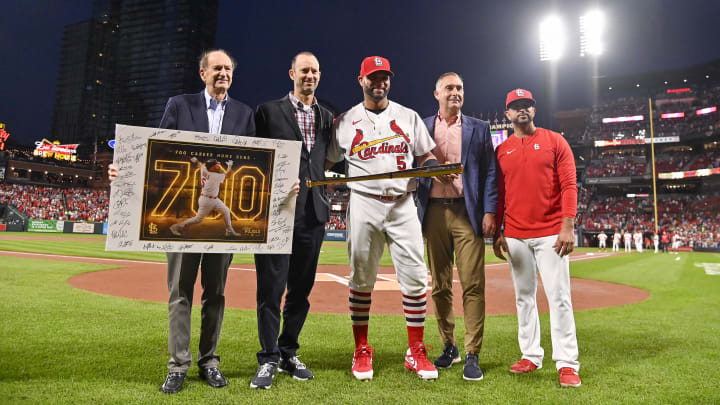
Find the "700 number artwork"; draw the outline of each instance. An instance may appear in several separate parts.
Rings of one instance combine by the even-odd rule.
[[[297,177],[301,142],[274,140],[117,125],[114,163],[119,169],[119,177],[111,185],[111,200],[107,250],[118,250],[206,252],[286,253],[292,237],[295,197],[290,191]]]

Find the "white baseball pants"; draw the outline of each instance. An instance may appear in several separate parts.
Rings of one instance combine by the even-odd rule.
[[[223,216],[226,230],[232,230],[231,213],[229,209],[220,198],[209,198],[201,195],[198,200],[198,210],[195,216],[182,222],[178,225],[181,229],[188,225],[198,224],[214,210],[218,210]]]
[[[568,256],[560,257],[552,247],[559,235],[552,235],[544,237],[524,239],[506,238],[508,249],[510,267],[515,289],[519,331],[518,340],[523,358],[531,361],[538,366],[542,365],[544,351],[540,344],[540,324],[536,301],[537,283],[537,272],[539,271],[549,305],[552,346],[552,358],[556,363],[557,369],[568,367],[579,370],[577,337],[571,298]]]
[[[397,280],[402,294],[410,296],[418,296],[426,293],[428,276],[423,254],[424,245],[421,225],[417,216],[417,209],[411,195],[394,201],[384,201],[351,191],[347,212],[348,249],[351,269],[349,287],[354,291],[371,292],[374,288],[378,271],[378,266],[386,242],[396,271]]]

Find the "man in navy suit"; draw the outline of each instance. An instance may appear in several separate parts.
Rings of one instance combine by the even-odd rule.
[[[203,289],[201,315],[201,328],[198,357],[199,375],[212,387],[219,388],[227,385],[227,381],[218,368],[219,356],[215,353],[222,325],[225,303],[224,291],[229,266],[232,260],[232,254],[208,253],[167,253],[168,262],[169,316],[169,350],[171,357],[168,363],[169,373],[161,390],[166,393],[174,393],[180,390],[192,359],[190,348],[190,326],[193,291],[199,266],[201,270],[201,277]],[[227,92],[232,83],[232,77],[235,61],[224,50],[215,50],[204,53],[200,61],[200,76],[206,86],[202,93],[177,96],[170,98],[160,124],[162,128],[246,136],[255,136],[255,127],[252,109],[243,103],[229,97]]]
[[[427,242],[428,258],[432,279],[432,296],[440,334],[445,346],[443,353],[434,363],[439,368],[447,368],[461,360],[454,336],[455,320],[453,310],[453,255],[455,255],[459,278],[463,293],[463,305],[466,330],[464,343],[466,352],[463,373],[464,380],[476,381],[483,379],[483,372],[478,363],[478,354],[482,345],[485,315],[484,235],[490,237],[495,233],[495,215],[497,203],[497,193],[495,175],[496,161],[488,122],[462,115],[461,110],[464,99],[463,80],[457,73],[449,72],[438,77],[434,94],[439,104],[438,114],[423,119],[436,144],[433,154],[444,164],[462,163],[464,167],[462,175],[455,174],[420,179],[416,195],[418,213]]]
[[[320,250],[324,237],[325,224],[329,218],[329,203],[325,187],[307,188],[303,182],[297,195],[291,254],[256,254],[258,336],[262,348],[257,354],[259,367],[249,386],[253,388],[270,389],[277,365],[279,371],[287,373],[297,380],[312,380],[315,376],[297,356],[298,339],[308,313],[310,305],[308,298],[313,287]],[[331,135],[333,119],[332,113],[318,103],[315,94],[321,75],[319,61],[311,52],[301,52],[292,58],[289,75],[293,83],[293,90],[283,97],[258,106],[255,117],[258,137],[302,142],[299,175],[300,179],[323,180],[327,149]],[[281,300],[285,292],[285,301],[282,310],[282,331],[280,331],[281,315]]]
[[[227,385],[227,381],[218,368],[219,356],[215,353],[223,320],[225,301],[224,291],[228,269],[232,260],[232,254],[204,253],[167,253],[168,262],[169,320],[168,349],[171,355],[168,365],[169,373],[161,388],[162,392],[170,394],[180,391],[192,361],[192,355],[190,350],[191,314],[194,287],[199,267],[201,268],[201,282],[203,286],[199,351],[197,360],[200,377],[212,387],[219,388]],[[253,110],[243,103],[229,97],[227,92],[231,85],[235,62],[225,50],[211,50],[204,52],[200,59],[199,74],[206,87],[201,93],[181,95],[170,98],[160,123],[161,128],[245,136],[255,136],[255,128]],[[118,176],[117,169],[111,165],[109,172],[111,181]]]

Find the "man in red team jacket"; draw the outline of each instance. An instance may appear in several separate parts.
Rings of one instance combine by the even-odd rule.
[[[511,373],[522,374],[541,368],[544,352],[540,344],[540,326],[536,302],[537,272],[541,275],[550,310],[551,334],[553,351],[552,356],[558,370],[560,385],[564,387],[580,387],[577,338],[570,291],[569,254],[574,249],[574,226],[577,204],[576,169],[572,152],[567,142],[560,134],[534,125],[535,101],[528,90],[517,89],[508,93],[506,100],[506,116],[513,123],[514,134],[497,147],[498,175],[498,230],[504,225],[504,232],[498,231],[494,239],[494,253],[499,259],[506,260],[502,252],[507,252],[515,289],[519,328],[518,339],[523,358],[510,368]]]

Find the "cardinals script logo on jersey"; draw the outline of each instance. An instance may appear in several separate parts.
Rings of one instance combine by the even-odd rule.
[[[408,135],[398,126],[394,119],[389,124],[391,130],[396,134],[387,137],[371,141],[364,141],[364,134],[362,130],[358,128],[351,144],[350,157],[357,153],[358,158],[362,160],[374,159],[378,154],[407,154],[409,149],[410,139]],[[393,145],[389,144],[388,141],[402,137],[405,142]],[[379,144],[379,146],[374,146]]]

